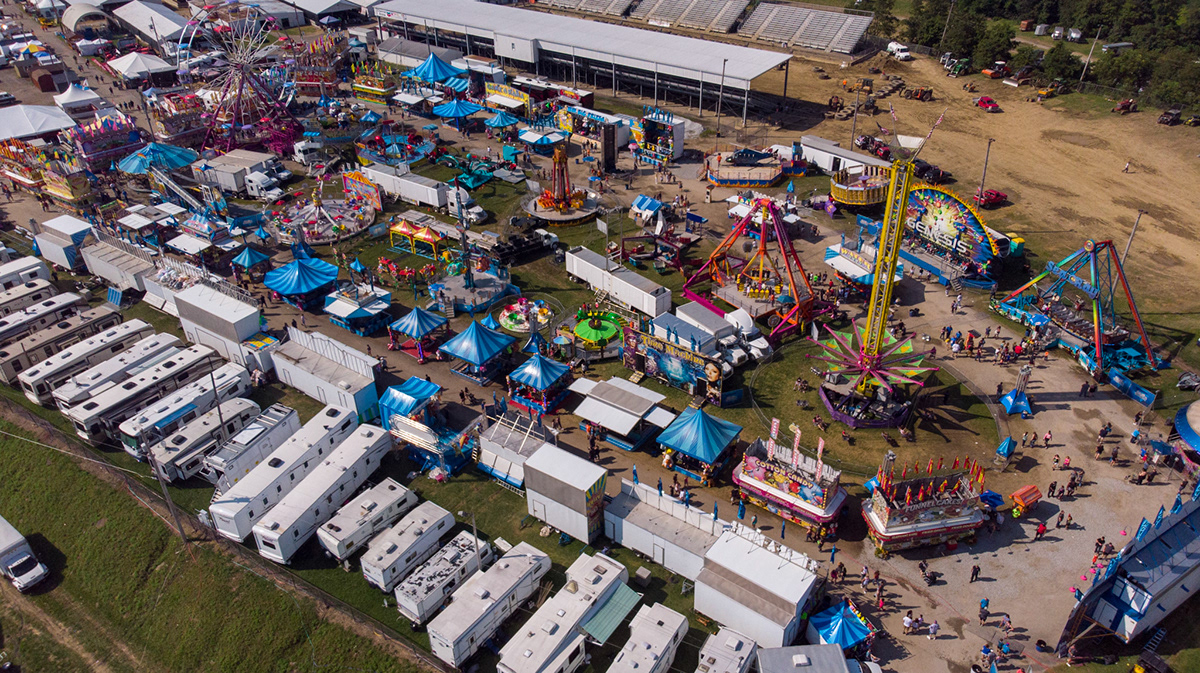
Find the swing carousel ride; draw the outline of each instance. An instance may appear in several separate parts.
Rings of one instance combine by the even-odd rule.
[[[263,146],[278,154],[289,153],[303,129],[288,109],[288,99],[293,93],[287,61],[278,61],[272,31],[277,29],[275,20],[256,5],[239,3],[207,4],[188,22],[180,36],[176,52],[179,78],[197,89],[197,96],[205,100],[205,112],[201,114],[201,125],[204,129],[203,147],[225,152],[242,147]],[[215,54],[208,70],[215,70],[215,76],[204,81],[193,69]]]
[[[528,213],[554,226],[563,226],[581,223],[595,216],[599,209],[594,199],[590,199],[584,190],[573,187],[569,174],[566,150],[561,146],[554,150],[552,159],[551,178],[551,187],[535,198],[528,201],[525,206]]]
[[[819,389],[820,397],[834,419],[855,428],[872,427],[895,427],[905,423],[911,409],[911,400],[906,399],[901,384],[923,385],[916,375],[937,369],[920,365],[926,352],[917,352],[911,340],[893,336],[888,327],[888,319],[893,297],[899,254],[904,235],[905,219],[914,165],[911,159],[898,159],[892,166],[884,217],[881,224],[866,325],[860,328],[856,321],[851,323],[850,332],[838,332],[826,326],[831,341],[814,341],[822,350],[822,354],[807,356],[827,363],[826,381]]]

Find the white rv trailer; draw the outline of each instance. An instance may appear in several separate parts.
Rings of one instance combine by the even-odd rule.
[[[71,376],[69,380],[52,390],[51,397],[63,413],[106,389],[137,375],[180,351],[180,339],[174,335],[162,333],[143,338],[116,357],[94,364],[82,372]]]
[[[453,593],[450,604],[429,623],[427,630],[433,653],[449,665],[460,668],[496,633],[507,619],[532,596],[551,567],[551,560],[545,553],[525,542],[520,542],[511,549],[489,569],[470,578]]]
[[[61,351],[19,374],[17,378],[27,398],[38,404],[47,405],[52,404],[54,390],[64,384],[74,375],[82,372],[95,364],[112,359],[141,340],[154,334],[153,328],[143,320],[135,319],[114,326],[110,329],[90,337]]]
[[[317,531],[318,540],[328,555],[341,562],[346,560],[360,548],[364,542],[383,530],[389,527],[410,510],[417,505],[418,499],[415,493],[389,477],[362,493],[338,510],[336,514]]]
[[[653,318],[670,310],[672,299],[668,289],[606,257],[581,246],[577,246],[566,251],[565,266],[568,276],[582,280],[595,290],[605,292],[610,299],[624,306],[641,312]]]
[[[391,446],[391,435],[380,427],[367,424],[360,426],[302,481],[300,485],[291,491],[254,526],[253,533],[261,556],[280,563],[288,563],[294,554],[370,476],[379,466]]]
[[[490,544],[476,538],[470,531],[461,531],[427,561],[396,587],[395,595],[399,612],[415,624],[423,624],[446,602],[452,592],[476,572],[490,564],[495,555]]]
[[[50,271],[44,261],[32,256],[26,256],[0,265],[0,289],[7,290],[30,281],[37,279],[49,281],[51,277]]]
[[[59,293],[58,289],[48,280],[35,279],[0,292],[0,316],[4,316],[40,301],[47,299]]]
[[[125,451],[139,460],[144,460],[151,446],[224,401],[236,398],[251,390],[249,372],[240,364],[228,363],[146,407],[120,424],[118,429],[121,443]]]
[[[363,574],[367,581],[385,593],[389,593],[414,569],[430,557],[437,550],[440,539],[454,527],[454,515],[429,500],[422,503],[390,529],[372,539],[365,554],[360,560]]]
[[[357,414],[343,407],[327,406],[292,436],[265,461],[257,466],[229,490],[215,493],[209,512],[219,533],[232,540],[242,542],[251,534],[254,524],[297,485],[317,465],[358,426]]]
[[[149,454],[154,468],[165,481],[187,480],[198,473],[206,454],[214,450],[258,415],[261,409],[257,403],[244,398],[234,398],[205,413],[149,448]]]
[[[117,441],[119,425],[154,402],[204,376],[221,364],[220,358],[210,349],[203,346],[192,346],[173,355],[144,370],[136,376],[112,386],[69,408],[64,414],[74,425],[79,436],[94,444],[111,439]]]
[[[18,375],[31,367],[87,338],[120,324],[121,316],[114,308],[101,306],[82,311],[35,332],[16,342],[0,348],[0,380],[9,385],[16,385]]]
[[[80,295],[73,293],[63,293],[29,306],[19,311],[14,312],[0,319],[0,347],[17,341],[34,332],[75,314],[86,307]]]
[[[299,414],[293,409],[279,404],[271,406],[252,422],[213,452],[208,452],[204,458],[199,473],[215,485],[223,492],[228,490],[300,429]]]

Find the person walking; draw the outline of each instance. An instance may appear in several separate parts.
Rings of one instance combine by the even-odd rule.
[[[1043,443],[1045,448],[1049,448],[1052,440],[1052,432],[1048,430],[1043,437]]]
[[[1047,531],[1047,528],[1044,522],[1040,522],[1037,527],[1035,536],[1035,540],[1042,539]]]
[[[928,634],[927,636],[929,640],[936,640],[939,629],[940,631],[940,626],[935,618],[928,626]]]
[[[1028,440],[1029,434],[1027,430],[1023,435],[1021,441],[1021,448],[1025,448]]]
[[[902,620],[903,626],[903,634],[908,636],[911,632],[913,623],[912,612],[910,609],[905,615]]]
[[[1122,170],[1122,173],[1128,174],[1130,172],[1131,162],[1132,161],[1127,161]]]
[[[981,570],[980,566],[976,564],[972,566],[970,574],[969,584],[978,580]]]
[[[1065,512],[1060,510],[1057,518],[1055,527],[1057,529],[1061,527],[1064,521],[1065,517]]]

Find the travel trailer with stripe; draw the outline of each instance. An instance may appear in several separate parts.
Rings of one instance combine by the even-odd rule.
[[[15,385],[20,374],[31,367],[64,350],[94,335],[121,323],[121,315],[113,308],[103,306],[88,309],[41,329],[13,344],[0,348],[0,380],[9,385]]]
[[[338,510],[336,514],[317,531],[317,538],[327,554],[342,563],[364,547],[363,543],[389,527],[419,503],[416,494],[389,477],[375,486],[365,491]]]
[[[37,331],[73,315],[87,307],[79,295],[72,293],[63,293],[42,301],[0,318],[0,346],[5,346],[18,341]]]
[[[136,376],[181,351],[181,343],[178,337],[164,333],[148,336],[134,344],[115,358],[105,360],[92,365],[79,374],[73,374],[68,381],[54,388],[51,393],[53,400],[64,414],[72,407],[80,404],[110,387]]]
[[[224,401],[239,397],[250,391],[250,373],[240,364],[228,363],[189,384],[153,403],[119,425],[120,440],[125,451],[139,460],[145,460],[148,451],[151,446]]]
[[[111,360],[140,341],[155,334],[153,328],[146,322],[136,319],[122,323],[68,347],[19,374],[18,381],[27,398],[40,405],[53,405],[53,392],[76,375],[99,363]]]
[[[425,501],[390,529],[372,540],[361,561],[363,575],[369,583],[386,593],[391,593],[395,588],[409,573],[426,560],[438,549],[441,539],[453,529],[454,517],[450,512],[430,501]]]
[[[238,432],[254,419],[261,410],[258,404],[245,398],[235,398],[222,403],[217,407],[203,414],[150,448],[149,455],[153,466],[163,480],[170,482],[186,480],[197,474],[202,466],[205,455],[215,450],[232,435]]]

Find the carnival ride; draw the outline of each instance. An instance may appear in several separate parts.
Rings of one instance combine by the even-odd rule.
[[[262,145],[279,154],[289,154],[303,129],[288,109],[288,96],[292,93],[287,65],[274,62],[273,31],[277,28],[275,19],[255,4],[243,3],[207,4],[189,20],[180,35],[176,51],[178,72],[185,83],[190,81],[191,66],[201,54],[201,48],[219,50],[223,64],[213,79],[204,84],[207,111],[200,116],[205,130],[204,147],[224,151],[250,146]]]
[[[711,281],[710,294],[737,308],[744,309],[755,319],[766,319],[774,340],[799,329],[803,321],[810,316],[815,298],[807,277],[792,243],[778,206],[773,199],[761,198],[753,202],[748,213],[742,217],[699,270],[685,281],[682,290],[685,296],[724,313],[694,289],[700,283]],[[745,234],[759,211],[763,213],[766,228],[773,228],[775,236],[759,236],[757,240],[746,242],[744,248],[748,253],[753,246],[753,253],[746,259],[731,254],[738,239]]]
[[[626,319],[615,313],[598,309],[582,307],[576,313],[576,323],[572,331],[575,337],[582,342],[585,349],[602,349],[614,340],[619,339]]]
[[[520,297],[512,303],[505,306],[500,310],[498,322],[505,329],[516,332],[525,333],[531,332],[535,325],[548,325],[552,320],[555,313],[545,300]]]
[[[281,235],[281,239],[287,242],[305,241],[311,244],[328,242],[348,233],[353,233],[374,221],[375,211],[373,206],[347,192],[344,199],[328,199],[322,194],[324,183],[321,179],[306,199],[304,191],[300,190],[293,193],[295,200],[283,210],[268,210],[263,213],[271,218],[271,223]]]
[[[589,198],[586,192],[573,186],[569,174],[566,150],[560,146],[555,149],[552,157],[551,186],[540,195],[524,204],[528,213],[554,226],[562,226],[580,223],[596,215],[599,209],[594,199]]]
[[[908,226],[912,229],[913,238],[909,240],[915,246],[953,266],[968,279],[988,279],[994,259],[1009,255],[1010,241],[989,229],[978,211],[972,204],[945,188],[922,184],[911,188],[907,205]]]
[[[1075,353],[1093,376],[1100,378],[1110,369],[1127,371],[1160,365],[1144,327],[1118,253],[1110,240],[1098,242],[1089,239],[1081,248],[1057,263],[1049,262],[1045,270],[1024,285],[993,304],[995,310],[1027,324],[1040,325],[1052,323],[1059,328],[1058,343]],[[1135,335],[1123,325],[1117,311],[1118,285],[1137,331]],[[1038,289],[1037,284],[1049,276],[1053,281],[1043,289]]]
[[[902,424],[907,418],[912,402],[899,399],[897,384],[922,384],[914,375],[936,369],[920,365],[926,353],[915,350],[911,340],[894,338],[887,325],[893,298],[913,170],[912,159],[901,159],[893,163],[886,208],[879,235],[866,323],[861,329],[855,320],[849,332],[839,332],[827,327],[832,343],[813,340],[825,354],[807,356],[828,363],[829,376],[818,392],[834,419],[853,427],[893,427]]]

